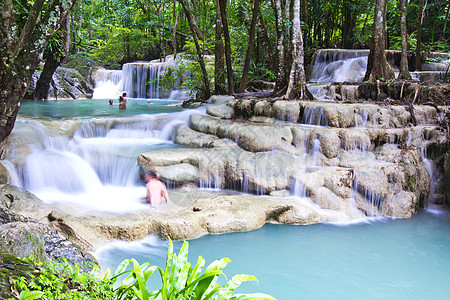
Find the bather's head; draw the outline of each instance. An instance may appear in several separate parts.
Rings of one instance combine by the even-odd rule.
[[[148,171],[145,175],[145,179],[148,180],[157,178],[157,176],[156,172],[152,171]]]

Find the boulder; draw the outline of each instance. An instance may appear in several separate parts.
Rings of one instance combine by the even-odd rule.
[[[227,104],[218,104],[216,105],[208,105],[206,110],[207,114],[208,114],[212,116],[217,117],[224,119],[232,119],[234,116],[234,109],[230,106]]]
[[[64,67],[77,70],[90,85],[94,86],[95,84],[95,77],[94,75],[97,70],[101,68],[96,62],[91,59],[85,58],[79,58],[71,60],[64,65]]]
[[[67,99],[81,99],[92,98],[93,88],[92,84],[87,81],[77,70],[69,68],[63,67],[58,67],[53,75],[49,90],[48,99],[56,100]],[[31,80],[29,86],[27,93],[32,94],[35,88],[38,79],[40,75],[41,71],[36,71]]]

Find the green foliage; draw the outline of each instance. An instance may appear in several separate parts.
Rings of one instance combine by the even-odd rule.
[[[19,295],[19,300],[32,300],[39,299],[46,293],[39,291],[29,291],[23,290]]]
[[[252,116],[253,114],[253,110],[245,105],[246,104],[239,103],[237,105],[236,103],[236,108],[242,113],[240,114],[247,118]]]
[[[238,274],[232,277],[224,286],[220,286],[217,282],[220,275],[223,275],[223,270],[230,261],[227,257],[213,262],[204,270],[205,260],[201,257],[199,257],[196,264],[193,268],[188,261],[188,241],[184,242],[177,256],[173,251],[173,246],[172,241],[169,241],[169,247],[166,259],[166,265],[164,269],[156,266],[150,266],[148,262],[141,265],[134,259],[128,259],[123,261],[118,267],[112,276],[111,281],[115,282],[122,276],[127,275],[116,290],[119,299],[139,299],[143,300],[154,299],[168,300],[169,299],[177,300],[192,299],[218,300],[233,299],[276,299],[269,295],[259,293],[251,294],[239,294],[233,295],[234,291],[243,282],[257,280],[254,276]],[[153,291],[148,291],[147,281],[157,270],[161,279],[161,287]],[[125,270],[130,264],[133,268],[130,270]],[[109,269],[105,277],[111,276]]]
[[[101,280],[97,278],[98,271],[98,267],[93,269],[91,273],[83,272],[78,265],[72,266],[65,260],[60,263],[42,262],[34,262],[32,258],[27,258],[23,260],[30,264],[34,264],[37,271],[30,275],[31,278],[21,277],[17,279],[11,279],[11,285],[15,287],[20,292],[19,299],[40,299],[41,296],[44,299],[114,299],[114,293],[112,285],[109,280]]]
[[[409,185],[411,190],[414,190],[415,184],[415,180],[414,176],[409,176]]]

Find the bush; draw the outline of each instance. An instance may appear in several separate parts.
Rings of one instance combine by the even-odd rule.
[[[114,299],[115,295],[111,281],[106,279],[103,280],[97,277],[99,268],[95,267],[90,273],[83,272],[78,265],[72,266],[65,259],[61,263],[41,262],[34,262],[32,258],[25,258],[24,262],[35,266],[35,271],[27,277],[22,277],[10,280],[11,285],[16,289],[16,294],[19,299],[53,299]]]
[[[67,261],[57,264],[48,262],[42,263],[36,263],[31,258],[27,258],[23,261],[34,266],[36,271],[28,276],[10,280],[16,295],[18,299],[116,299],[135,299],[148,300],[153,299],[170,300],[227,300],[262,300],[266,299],[277,300],[272,296],[260,293],[244,294],[234,294],[235,289],[244,281],[258,281],[255,277],[250,275],[240,274],[233,276],[223,287],[217,283],[220,275],[224,275],[223,270],[230,261],[227,257],[214,261],[205,269],[205,260],[200,256],[193,268],[188,261],[188,242],[185,241],[178,255],[174,254],[172,241],[169,241],[169,247],[164,270],[157,266],[150,266],[148,262],[141,265],[134,259],[126,259],[119,265],[112,275],[109,268],[103,278],[98,278],[99,269],[96,265],[90,273],[83,272],[78,265],[72,266]],[[161,280],[161,287],[153,291],[148,290],[147,281],[155,272],[159,273]],[[127,270],[128,266],[132,266],[131,270]],[[114,288],[115,283],[118,287]]]

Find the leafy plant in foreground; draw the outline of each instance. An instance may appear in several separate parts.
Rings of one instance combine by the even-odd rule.
[[[239,294],[233,295],[234,291],[243,281],[256,281],[255,277],[250,275],[240,274],[234,276],[223,286],[219,285],[217,281],[223,270],[230,261],[227,257],[214,261],[206,268],[202,274],[205,264],[205,260],[201,257],[198,258],[196,265],[192,268],[191,264],[187,261],[188,255],[188,241],[184,242],[178,256],[173,252],[173,246],[172,241],[169,241],[169,247],[167,256],[165,269],[155,266],[149,266],[149,262],[141,265],[134,259],[128,259],[123,261],[118,267],[110,279],[114,282],[123,275],[128,275],[116,290],[119,299],[140,299],[144,300],[157,298],[162,300],[175,299],[217,300],[226,299],[238,300],[253,299],[276,299],[269,295],[260,293],[246,294]],[[147,281],[157,270],[160,274],[162,285],[160,289],[153,291],[149,291],[147,285]],[[126,268],[132,264],[133,269],[127,271]],[[111,275],[108,269],[105,279]]]
[[[24,262],[35,266],[36,271],[31,274],[29,274],[30,278],[22,277],[15,279],[10,279],[11,285],[20,292],[17,298],[30,300],[37,299],[114,299],[114,293],[111,281],[107,280],[101,280],[97,277],[98,273],[98,267],[94,267],[91,273],[83,272],[78,265],[71,266],[65,259],[62,263],[42,262],[34,262],[32,258],[23,258]]]

